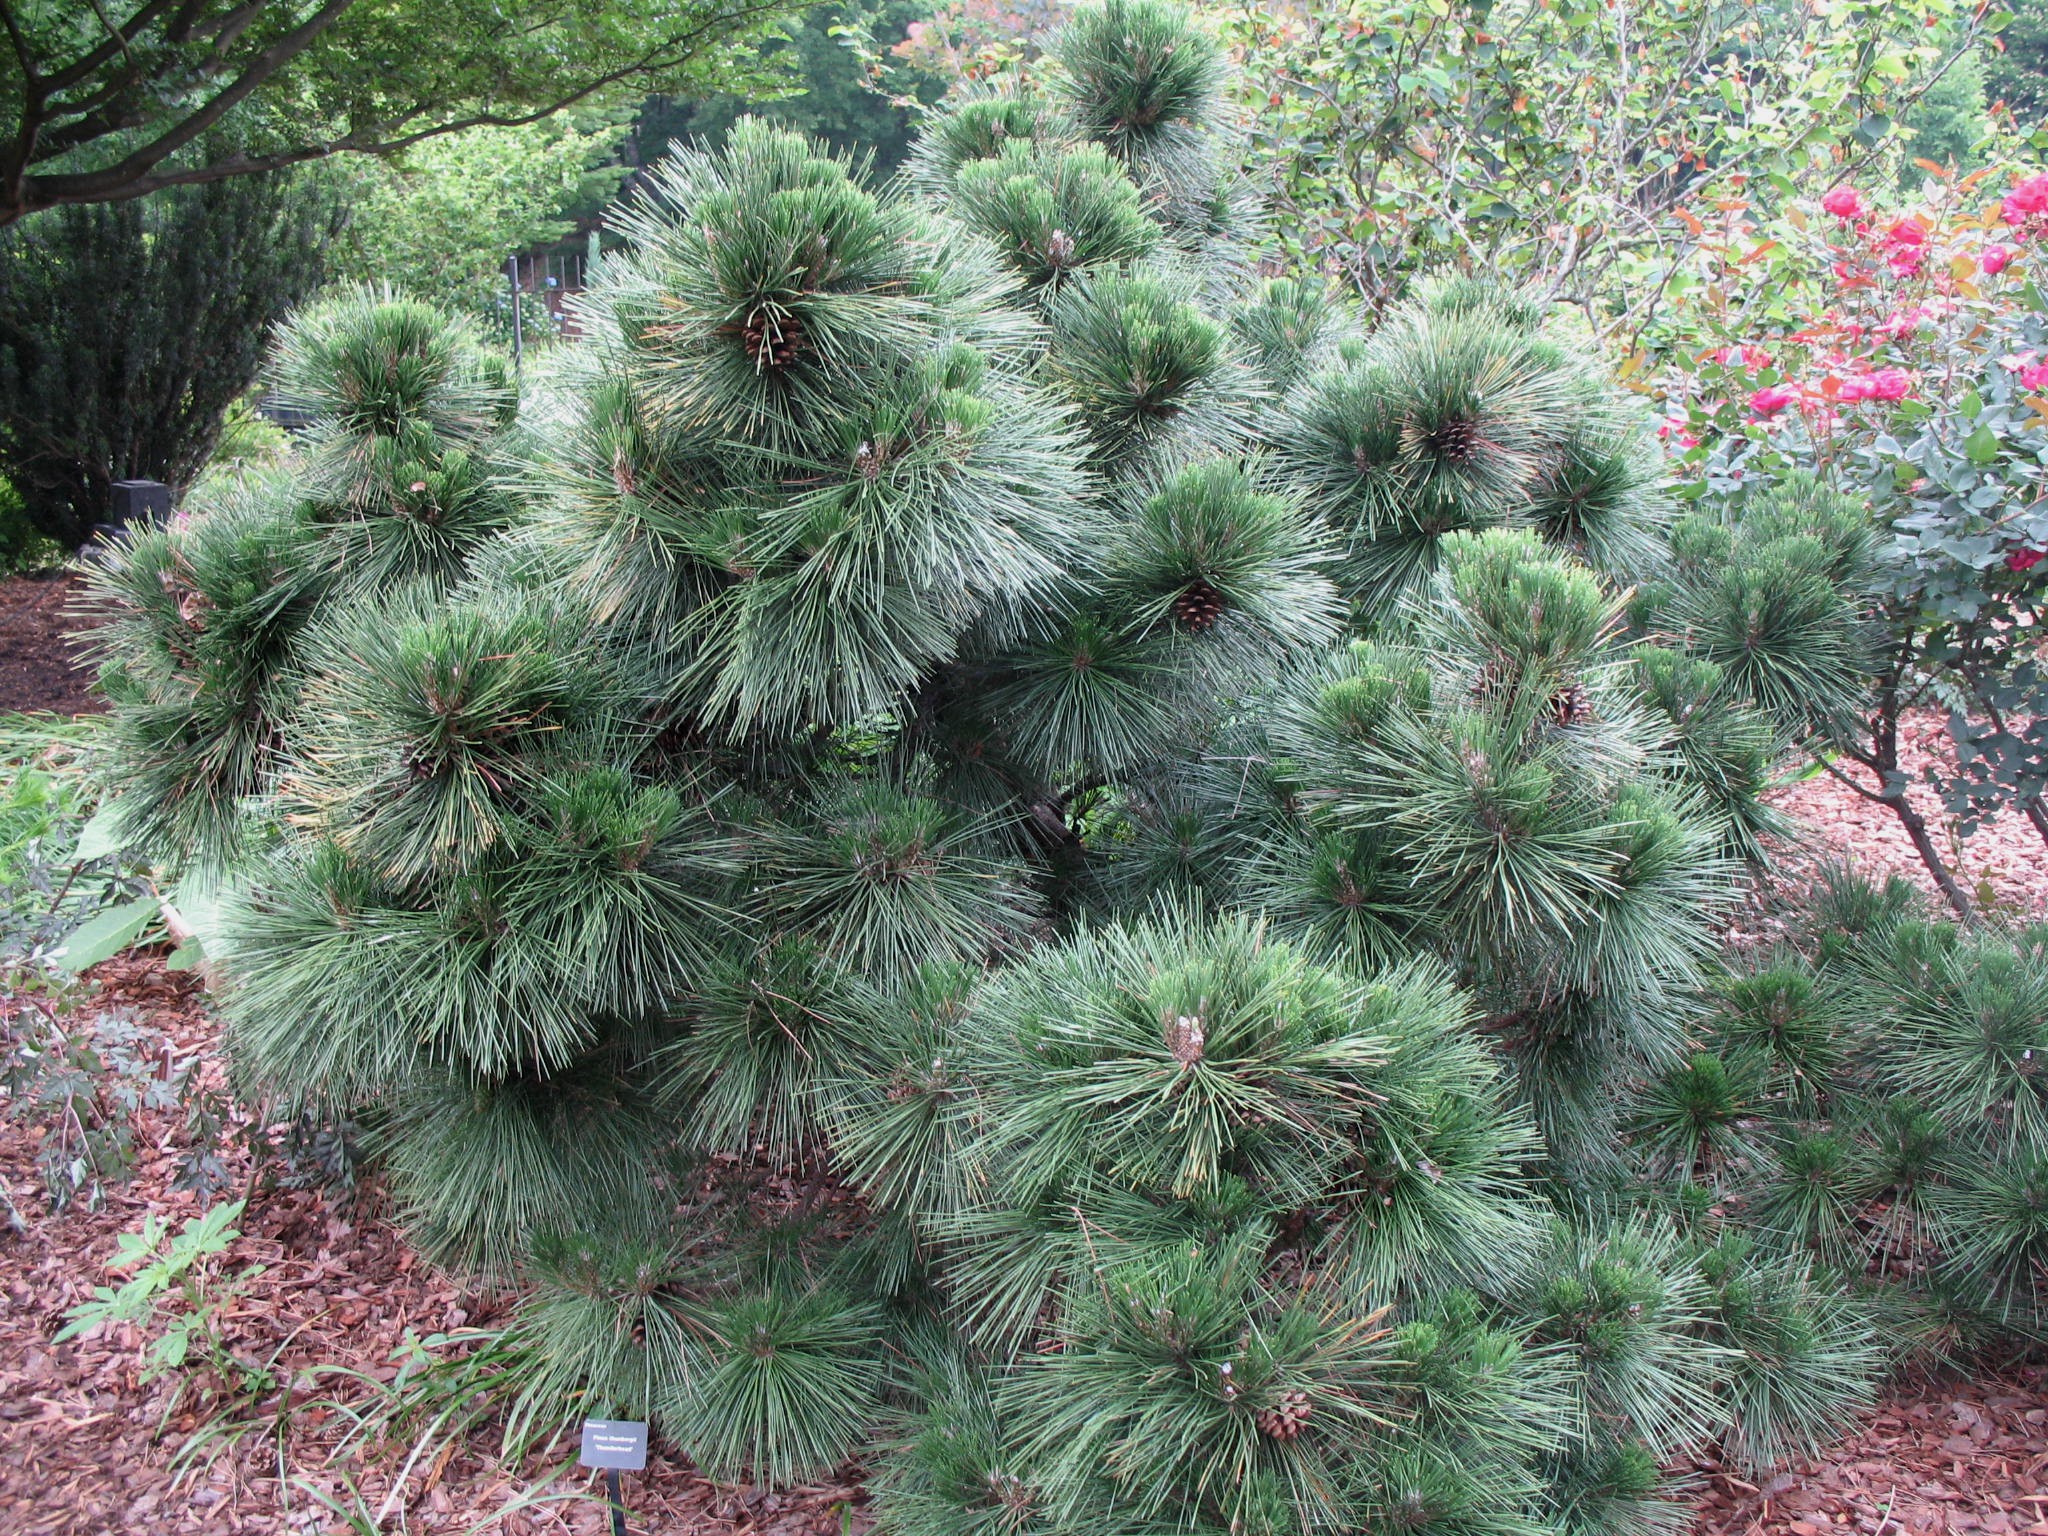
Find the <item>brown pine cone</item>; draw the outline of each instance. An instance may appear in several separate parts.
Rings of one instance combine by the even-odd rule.
[[[1259,1412],[1256,1417],[1256,1423],[1261,1432],[1278,1441],[1292,1441],[1298,1437],[1312,1413],[1312,1407],[1308,1394],[1299,1390],[1290,1390],[1281,1394],[1276,1404]]]
[[[197,589],[192,569],[180,553],[174,557],[175,570],[161,570],[158,574],[159,586],[168,594],[174,597],[180,620],[194,633],[203,633],[207,624],[207,615],[215,607],[210,598]]]
[[[1421,448],[1433,457],[1454,463],[1467,463],[1476,458],[1486,445],[1480,423],[1467,417],[1453,417],[1432,428],[1423,428],[1420,423],[1411,422],[1404,436],[1410,444]]]
[[[748,359],[758,367],[785,369],[793,364],[802,345],[802,327],[795,315],[771,317],[757,310],[748,320],[741,333]]]
[[[1196,578],[1174,599],[1173,612],[1176,619],[1184,628],[1194,632],[1200,632],[1212,627],[1223,612],[1224,604],[1220,595],[1206,581]]]
[[[1475,700],[1484,701],[1496,698],[1507,692],[1513,683],[1514,675],[1512,668],[1504,661],[1498,658],[1491,658],[1481,664],[1469,689],[1470,694]]]
[[[1002,1471],[990,1471],[985,1478],[985,1484],[990,1501],[1013,1514],[1020,1514],[1028,1510],[1034,1501],[1031,1489],[1016,1475]]]
[[[1581,684],[1574,683],[1553,693],[1549,701],[1550,712],[1558,725],[1568,727],[1582,722],[1590,712],[1590,700],[1586,690]]]

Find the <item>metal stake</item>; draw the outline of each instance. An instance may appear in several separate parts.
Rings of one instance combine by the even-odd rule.
[[[521,314],[521,300],[517,255],[508,258],[507,269],[511,298],[513,344],[515,375],[520,371],[523,352],[523,330]]]
[[[605,1473],[607,1492],[610,1508],[612,1536],[628,1536],[626,1524],[626,1514],[623,1506],[619,1471],[615,1468],[608,1468]]]

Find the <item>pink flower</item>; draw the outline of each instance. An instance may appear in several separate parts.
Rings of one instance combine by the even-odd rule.
[[[2008,569],[2016,573],[2026,571],[2048,558],[2048,552],[2038,549],[2029,547],[2013,551],[2006,556],[2005,563]]]
[[[1681,448],[1690,448],[1698,445],[1699,439],[1687,430],[1690,418],[1682,407],[1674,405],[1667,415],[1660,421],[1656,434],[1661,439],[1673,441]]]
[[[1861,401],[1896,401],[1904,398],[1910,388],[1910,376],[1900,367],[1888,367],[1865,373],[1852,375],[1844,379],[1831,379],[1827,382],[1838,384],[1832,393],[1823,388],[1823,393],[1840,403],[1855,403]]]
[[[410,491],[416,493],[425,491],[428,487],[425,481],[416,481],[411,483],[410,487]]]
[[[1789,383],[1760,389],[1754,392],[1748,401],[1754,419],[1764,419],[1774,416],[1798,399],[1798,391]]]
[[[1711,360],[1724,367],[1735,366],[1754,372],[1770,365],[1771,354],[1763,348],[1752,344],[1744,344],[1739,346],[1719,348],[1711,354]]]
[[[1909,216],[1895,221],[1884,230],[1880,238],[1881,253],[1894,272],[1902,277],[1917,274],[1923,259],[1927,228],[1918,218]]]
[[[2016,253],[2004,245],[1993,245],[1984,250],[1979,261],[1983,271],[1989,275],[1995,275],[2003,271]]]
[[[1826,212],[1840,219],[1851,220],[1859,217],[1867,210],[1859,191],[1852,186],[1839,186],[1829,191],[1822,199],[1821,205]]]
[[[1897,339],[1909,334],[1918,329],[1924,320],[1928,318],[1925,310],[1917,305],[1888,315],[1876,328],[1877,333]]]
[[[2033,232],[2032,228],[2048,210],[2048,172],[2021,180],[2001,202],[2001,217],[2006,224]]]
[[[2018,372],[2021,385],[2028,390],[2041,390],[2048,387],[2048,363],[2035,363],[2021,367]]]

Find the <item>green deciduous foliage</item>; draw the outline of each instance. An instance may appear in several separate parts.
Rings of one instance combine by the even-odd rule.
[[[1987,54],[1983,65],[1985,92],[1990,101],[2003,102],[2023,125],[2039,127],[2048,108],[2048,9],[2035,0],[2018,0],[2008,8],[2014,18],[2000,31],[1997,48]]]
[[[932,12],[931,0],[890,0],[874,7],[833,3],[810,7],[786,37],[765,44],[764,56],[780,68],[779,92],[746,96],[726,86],[713,93],[680,93],[652,98],[642,106],[635,125],[642,152],[652,158],[673,144],[717,144],[742,115],[759,114],[818,139],[838,152],[871,155],[875,174],[885,177],[901,163],[913,140],[913,113],[943,95],[945,75],[917,63],[894,62],[896,46]]]
[[[1684,492],[1711,513],[1689,525],[1693,558],[1718,563],[1727,541],[1758,541],[1776,571],[1763,586],[1721,575],[1713,610],[1696,616],[1720,632],[1711,649],[1725,663],[1737,644],[1748,656],[1736,681],[1787,721],[1797,718],[1846,783],[1896,816],[1959,914],[1975,901],[1907,791],[1901,728],[1914,710],[1946,711],[1954,760],[1925,772],[1963,836],[2002,812],[2017,812],[2048,838],[2043,674],[2031,637],[2041,617],[2048,510],[2042,494],[2044,328],[2032,246],[2048,180],[2003,167],[1931,179],[1922,194],[1886,210],[1853,185],[1712,245],[1663,323],[1658,378],[1691,475]],[[1827,587],[1856,565],[1871,596],[1860,623],[1829,643],[1865,649],[1854,696],[1834,696],[1788,657],[1817,655],[1799,635],[1829,621]]]
[[[345,282],[383,286],[466,313],[491,313],[504,295],[506,258],[562,239],[576,217],[593,213],[615,194],[626,170],[615,159],[626,129],[620,113],[570,112],[523,127],[488,127],[432,138],[391,157],[352,159],[333,170],[347,190],[350,214],[332,276]]]
[[[1630,334],[1653,317],[1664,284],[1733,203],[1772,205],[1799,189],[1824,190],[1845,164],[1887,155],[1891,163],[1965,146],[1967,107],[1922,98],[1957,88],[1952,59],[1975,52],[1990,12],[1957,5],[1729,6],[1714,0],[1609,5],[1429,3],[1246,13],[1234,32],[1248,58],[1244,92],[1255,118],[1255,175],[1298,255],[1381,305],[1440,263],[1514,277],[1585,305],[1600,326]]]
[[[597,8],[565,2],[525,6],[514,16],[486,0],[290,3],[285,0],[204,0],[174,8],[144,3],[111,12],[62,0],[34,0],[9,10],[8,49],[0,58],[0,111],[9,146],[0,166],[0,224],[51,207],[127,200],[167,186],[211,182],[293,166],[345,152],[387,153],[458,129],[529,124],[568,107],[639,98],[649,89],[742,88],[779,73],[754,51],[791,9],[762,0],[677,6],[670,0],[627,0]]]

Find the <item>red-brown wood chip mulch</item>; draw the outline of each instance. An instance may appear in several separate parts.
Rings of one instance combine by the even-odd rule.
[[[67,610],[77,594],[78,578],[70,575],[0,578],[0,713],[45,711],[66,715],[97,711],[102,707],[91,691],[91,673],[75,664],[75,646],[67,635],[81,626],[78,617]]]
[[[1944,1532],[1985,1532],[2000,1536],[2048,1534],[2048,1372],[2039,1366],[2015,1369],[2005,1380],[1927,1382],[1888,1399],[1861,1430],[1816,1464],[1795,1466],[1754,1485],[1724,1475],[1712,1476],[1698,1506],[1702,1536],[1736,1536],[1750,1532],[1788,1532],[1795,1536],[1854,1531],[1867,1536],[1930,1536]]]

